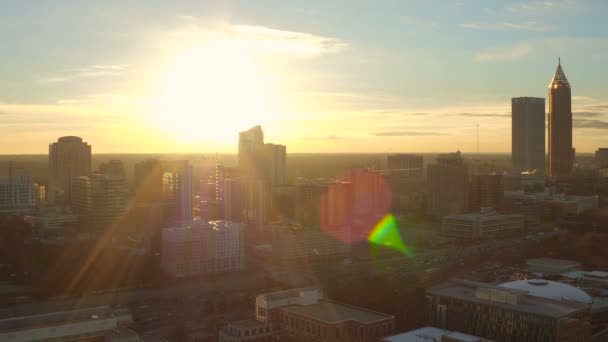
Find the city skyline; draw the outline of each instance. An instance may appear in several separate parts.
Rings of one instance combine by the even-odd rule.
[[[12,1],[0,15],[0,35],[5,43],[1,49],[7,61],[0,68],[4,76],[0,86],[0,111],[3,122],[2,135],[0,154],[44,154],[47,143],[57,136],[74,135],[85,137],[101,153],[130,152],[236,153],[237,133],[258,124],[264,126],[269,139],[290,146],[290,152],[449,152],[457,148],[464,152],[476,151],[476,124],[480,127],[480,152],[510,152],[510,98],[523,96],[547,98],[547,89],[559,55],[575,90],[572,97],[574,147],[578,152],[589,153],[605,143],[608,113],[601,67],[608,40],[600,18],[608,4],[598,1],[495,2],[464,1],[448,5],[395,2],[381,9],[364,2],[351,7],[339,2],[331,4],[269,3],[263,12],[252,2],[217,3],[192,1],[167,2],[157,1],[150,5],[114,8],[109,3],[92,1],[64,7],[61,2],[41,1],[36,6]],[[15,147],[8,143],[17,139],[23,143]],[[380,20],[384,30],[374,29]],[[591,36],[590,27],[598,28]],[[39,30],[29,31],[34,24]]]

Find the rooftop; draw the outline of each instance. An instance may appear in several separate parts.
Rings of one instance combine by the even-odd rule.
[[[299,297],[301,293],[302,292],[317,291],[319,290],[313,287],[308,287],[310,288],[300,288],[274,292],[260,295],[260,296],[269,301],[284,299],[295,297]]]
[[[440,297],[460,299],[464,301],[473,302],[500,307],[507,309],[556,318],[578,311],[588,306],[588,304],[572,301],[561,300],[550,298],[539,297],[531,294],[526,290],[521,289],[497,286],[489,284],[468,281],[454,280],[427,290],[427,293]],[[476,294],[477,288],[484,288],[496,291],[509,291],[508,293],[518,296],[517,303],[508,303],[487,299],[479,298]]]
[[[370,323],[382,320],[393,318],[393,316],[357,307],[322,299],[315,304],[305,306],[295,305],[291,305],[280,308],[282,309],[300,315],[305,316],[331,324],[348,321],[354,321],[364,323]]]
[[[15,331],[38,327],[66,324],[70,322],[103,319],[113,317],[113,310],[107,306],[102,306],[100,307],[89,308],[83,309],[57,312],[45,314],[41,314],[28,316],[8,318],[0,320],[0,331],[3,332]]]
[[[434,342],[441,341],[444,336],[452,339],[456,341],[471,342],[483,341],[482,338],[458,332],[453,332],[451,331],[429,326],[410,331],[396,335],[384,338],[382,342]]]
[[[573,286],[564,283],[539,279],[533,279],[529,280],[521,280],[505,283],[498,286],[526,291],[532,296],[565,301],[572,301],[582,303],[592,303],[592,298],[587,293]]]
[[[562,61],[558,62],[558,66],[555,73],[549,86],[550,88],[554,88],[565,87],[570,88],[570,85],[561,66],[561,62]]]

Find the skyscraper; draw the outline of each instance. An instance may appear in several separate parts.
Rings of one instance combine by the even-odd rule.
[[[58,141],[49,146],[49,189],[47,196],[49,202],[54,203],[57,197],[65,201],[69,202],[71,197],[71,183],[76,177],[87,176],[91,174],[91,147],[79,137],[73,136],[59,137]]]
[[[239,133],[238,164],[238,168],[241,175],[265,181],[272,185],[281,185],[286,183],[286,147],[282,145],[268,143],[264,144],[264,135],[261,126],[258,125]]]
[[[135,182],[135,200],[139,203],[157,203],[162,201],[162,186],[163,170],[162,163],[158,160],[150,159],[137,163],[135,166],[134,178]]]
[[[75,211],[80,214],[86,226],[98,231],[103,230],[113,225],[119,224],[125,212],[127,205],[127,188],[123,178],[99,174],[92,174],[94,175],[78,177],[73,181],[72,200]]]
[[[428,180],[428,213],[439,218],[448,215],[459,214],[465,212],[468,206],[467,199],[467,190],[468,186],[467,177],[467,170],[459,151],[457,153],[439,154],[437,160],[437,164],[429,165],[427,174]]]
[[[502,208],[502,202],[504,194],[504,189],[502,181],[502,175],[498,174],[488,174],[484,175],[476,175],[472,177],[471,190],[471,210],[477,212],[484,207],[490,207],[499,210]]]
[[[169,162],[163,167],[162,184],[162,188],[164,200],[172,204],[173,208],[173,220],[176,222],[187,222],[192,220],[193,216],[193,182],[192,167],[187,160]]]
[[[549,86],[549,124],[548,128],[549,134],[548,144],[549,150],[549,177],[554,180],[567,176],[571,173],[574,160],[574,151],[572,141],[572,123],[571,100],[571,87],[563,71],[559,62],[557,69]]]
[[[538,173],[545,173],[546,156],[545,155],[545,98],[525,97],[512,98],[512,167],[514,172],[517,173],[534,170]]]
[[[264,135],[261,126],[257,125],[245,131],[239,133],[238,158],[238,165],[239,171],[243,175],[251,176],[258,167],[256,162],[258,154],[262,151],[264,143]]]

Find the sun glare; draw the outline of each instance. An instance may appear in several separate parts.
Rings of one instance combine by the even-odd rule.
[[[269,77],[263,72],[261,63],[253,55],[249,55],[236,45],[226,41],[189,49],[177,55],[170,65],[163,79],[155,110],[157,120],[163,128],[176,134],[177,138],[184,141],[211,140],[230,140],[238,130],[262,122],[271,115],[272,94]]]

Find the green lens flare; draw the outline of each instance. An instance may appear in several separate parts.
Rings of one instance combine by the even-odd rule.
[[[368,237],[368,241],[376,245],[383,246],[396,250],[410,257],[414,257],[414,253],[412,249],[405,245],[402,239],[398,229],[396,220],[392,214],[388,214],[378,222]]]

